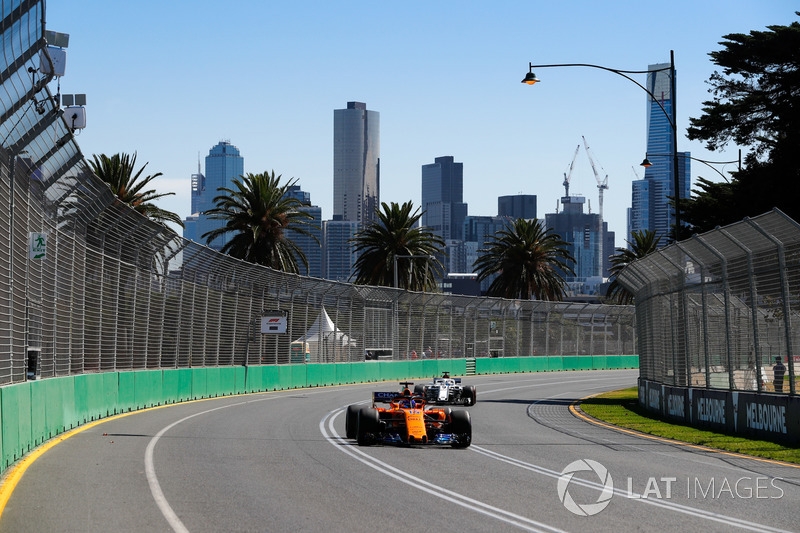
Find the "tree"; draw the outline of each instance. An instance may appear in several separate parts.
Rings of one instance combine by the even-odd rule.
[[[298,209],[303,205],[300,200],[286,194],[297,180],[292,179],[284,185],[280,183],[281,175],[276,176],[274,171],[257,174],[248,173],[232,181],[233,188],[222,187],[217,190],[224,193],[214,198],[215,207],[204,212],[211,219],[226,221],[225,225],[201,235],[210,244],[216,239],[228,234],[233,234],[232,238],[222,246],[221,252],[240,259],[290,273],[299,273],[298,259],[303,263],[307,274],[309,265],[305,255],[295,242],[288,238],[288,233],[292,233],[313,236],[307,227],[314,227],[308,220],[313,218],[312,214]]]
[[[399,286],[408,290],[421,291],[434,291],[437,287],[436,279],[442,275],[443,267],[438,257],[443,254],[445,242],[429,228],[417,226],[422,214],[419,208],[413,211],[412,201],[401,204],[381,202],[381,209],[376,210],[377,220],[355,235],[351,242],[358,257],[354,266],[353,276],[355,283],[379,286],[394,286],[395,273],[394,269],[397,265],[397,278]]]
[[[796,147],[800,145],[800,65],[800,23],[795,22],[787,26],[768,26],[768,31],[752,31],[748,34],[730,34],[723,37],[723,49],[710,53],[713,62],[724,70],[714,72],[709,81],[714,99],[704,102],[702,117],[689,119],[688,139],[705,141],[710,150],[721,149],[731,142],[750,147],[752,151],[746,156],[744,169],[735,173],[730,183],[712,185],[708,180],[701,180],[693,198],[681,203],[685,221],[694,226],[695,231],[707,231],[717,226],[739,221],[746,216],[756,216],[777,207],[796,220],[800,220],[800,205],[795,200],[800,192],[800,161],[796,156]],[[717,199],[721,196],[726,197],[723,203]]]
[[[617,277],[622,270],[635,260],[642,258],[658,249],[660,238],[656,236],[656,232],[652,230],[643,230],[641,231],[632,232],[632,241],[625,241],[630,246],[627,248],[615,248],[617,253],[610,258],[611,265],[610,274],[611,283],[609,285],[606,296],[610,300],[619,304],[628,305],[633,303],[634,299],[634,295],[629,291],[618,281]]]
[[[568,243],[564,241],[555,233],[545,227],[543,222],[538,220],[516,219],[496,234],[491,236],[486,248],[479,250],[480,255],[475,264],[480,282],[497,274],[488,290],[489,295],[513,299],[562,300],[566,290],[566,283],[561,273],[574,273],[569,265],[575,261],[568,249]]]
[[[105,154],[94,154],[89,164],[94,174],[110,186],[112,191],[119,201],[128,205],[149,219],[164,225],[169,222],[185,227],[181,217],[175,213],[160,208],[152,202],[166,196],[174,195],[174,192],[162,193],[157,193],[154,189],[144,190],[155,178],[162,176],[160,172],[152,175],[142,176],[148,163],[144,164],[139,170],[135,171],[137,152],[132,155],[125,153],[117,153],[110,157]]]

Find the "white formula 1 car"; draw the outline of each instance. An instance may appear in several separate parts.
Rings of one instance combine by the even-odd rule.
[[[474,405],[477,399],[475,386],[465,386],[461,384],[461,378],[451,378],[448,372],[443,372],[442,377],[437,377],[430,383],[423,385],[422,384],[416,385],[414,393],[423,397],[428,404],[458,404],[467,406]]]

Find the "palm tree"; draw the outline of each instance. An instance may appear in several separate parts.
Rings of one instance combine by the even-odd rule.
[[[358,255],[351,278],[355,278],[355,283],[382,286],[394,286],[395,273],[394,269],[396,264],[398,273],[397,279],[399,286],[408,290],[423,291],[436,289],[436,279],[444,269],[438,257],[442,255],[445,244],[441,238],[428,228],[416,226],[422,215],[418,207],[412,214],[412,201],[400,205],[392,201],[388,206],[384,201],[376,212],[378,219],[356,234],[350,242],[354,244],[354,250]]]
[[[175,213],[160,208],[153,203],[157,199],[175,194],[174,192],[162,193],[157,193],[154,189],[144,190],[155,178],[162,176],[160,172],[152,175],[142,176],[148,163],[144,164],[139,170],[135,171],[137,152],[132,155],[125,153],[118,153],[110,157],[105,154],[94,154],[89,164],[94,174],[110,186],[111,190],[120,202],[127,204],[147,218],[164,225],[169,222],[185,227],[181,217]]]
[[[483,244],[489,247],[479,250],[480,255],[474,266],[478,272],[478,279],[482,281],[496,274],[488,290],[488,295],[514,299],[562,300],[566,289],[566,283],[561,273],[573,273],[570,264],[575,261],[567,248],[568,244],[555,233],[545,227],[543,222],[536,219],[516,219],[494,235],[490,236],[492,240]]]
[[[221,247],[221,252],[240,259],[290,273],[299,273],[298,259],[303,263],[307,274],[309,266],[307,258],[297,244],[288,237],[288,232],[314,237],[307,227],[314,227],[308,220],[314,216],[299,209],[303,205],[300,200],[286,194],[298,180],[292,179],[284,185],[280,183],[281,175],[276,176],[274,171],[257,174],[248,173],[232,181],[233,188],[222,187],[217,190],[225,193],[214,198],[215,207],[204,212],[210,219],[225,220],[225,225],[201,235],[210,244],[217,238],[232,233],[233,237]]]
[[[653,230],[639,230],[631,233],[634,242],[626,241],[629,246],[628,248],[615,248],[617,253],[610,258],[611,266],[610,271],[610,275],[611,282],[606,293],[606,297],[610,300],[620,304],[627,305],[632,304],[634,300],[633,294],[620,284],[617,278],[618,274],[629,264],[637,259],[641,258],[657,250],[660,239]]]

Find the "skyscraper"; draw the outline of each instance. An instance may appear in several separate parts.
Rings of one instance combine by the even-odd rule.
[[[509,217],[491,216],[466,216],[464,223],[464,233],[463,252],[465,267],[464,272],[469,273],[475,271],[474,266],[475,263],[481,255],[480,250],[487,249],[492,241],[491,237],[507,227],[510,221]],[[481,291],[485,293],[497,275],[493,275],[481,282]]]
[[[537,218],[537,195],[529,195],[519,194],[517,195],[510,195],[498,197],[498,216],[516,219],[520,218],[527,219],[533,219]]]
[[[428,228],[445,240],[464,240],[464,221],[467,215],[467,204],[463,202],[463,163],[456,163],[453,156],[436,157],[434,163],[423,165],[421,180],[422,225]]]
[[[378,112],[367,110],[364,102],[348,102],[346,109],[334,110],[334,196],[333,215],[343,221],[367,223],[375,219],[375,211],[379,205],[380,151],[380,117]]]
[[[321,207],[312,205],[310,193],[302,190],[299,185],[292,185],[285,195],[298,199],[304,204],[299,210],[311,214],[313,219],[307,221],[312,225],[306,225],[302,227],[312,235],[306,235],[288,231],[284,236],[296,243],[307,259],[309,266],[308,275],[312,277],[323,278],[324,273],[323,264],[323,254],[322,211]],[[302,275],[306,274],[302,262],[298,261],[299,270]]]
[[[632,187],[632,206],[627,241],[631,232],[643,230],[653,230],[661,239],[661,245],[667,244],[672,227],[675,223],[674,208],[670,203],[670,198],[675,198],[675,188],[673,168],[674,161],[672,156],[674,131],[666,114],[672,115],[675,98],[671,91],[670,64],[655,64],[648,67],[647,89],[657,98],[647,96],[648,107],[647,122],[647,154],[653,165],[645,170],[645,179],[634,181]],[[678,157],[679,165],[678,169],[680,197],[687,198],[690,193],[690,152],[684,152],[685,157]]]
[[[185,237],[205,245],[204,234],[214,229],[224,226],[225,221],[208,219],[203,213],[215,206],[213,199],[220,194],[218,189],[222,187],[231,188],[233,179],[238,178],[244,173],[243,159],[240,155],[239,149],[227,141],[221,141],[211,149],[205,159],[205,177],[198,167],[198,173],[192,176],[191,206],[193,213],[187,220],[189,224],[184,232]],[[218,251],[233,235],[229,235],[222,238],[217,238],[209,246]]]
[[[198,153],[198,169],[197,173],[191,175],[191,200],[190,215],[184,221],[184,227],[183,234],[184,238],[198,242],[200,241],[197,231],[197,221],[199,217],[198,202],[205,188],[205,176],[202,174],[200,158]]]
[[[573,268],[574,274],[565,276],[566,282],[584,282],[587,278],[598,277],[607,277],[610,264],[608,257],[612,252],[602,254],[607,257],[601,257],[601,250],[613,250],[614,232],[609,232],[607,223],[602,222],[599,214],[583,213],[583,207],[586,199],[581,195],[561,197],[561,202],[563,209],[560,213],[545,214],[545,226],[559,235],[561,239],[570,245],[569,250],[575,261],[569,265]]]
[[[354,266],[358,256],[349,240],[353,238],[361,226],[361,222],[339,220],[335,215],[334,220],[323,221],[323,237],[324,241],[323,256],[325,279],[336,281],[349,281]]]

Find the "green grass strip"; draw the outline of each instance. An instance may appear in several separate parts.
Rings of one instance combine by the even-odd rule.
[[[800,448],[787,446],[769,441],[752,439],[735,435],[699,429],[654,417],[651,413],[639,406],[637,386],[626,389],[610,392],[581,401],[580,407],[588,415],[614,425],[657,436],[726,451],[774,460],[800,464]]]

